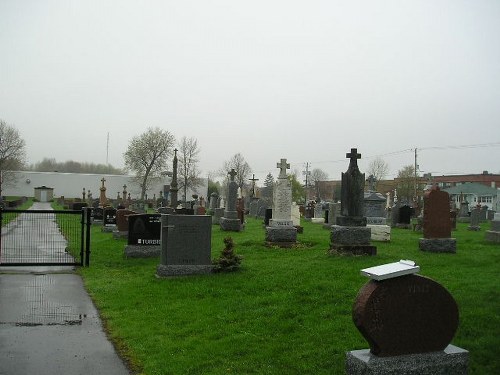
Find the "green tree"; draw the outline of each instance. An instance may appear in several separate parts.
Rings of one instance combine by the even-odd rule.
[[[199,163],[198,155],[200,150],[196,139],[192,137],[188,138],[184,136],[179,143],[178,162],[179,189],[183,189],[185,202],[188,200],[187,193],[187,189],[193,189],[201,185],[200,178],[200,172],[198,168],[198,161]]]
[[[293,173],[288,175],[288,177],[291,183],[292,191],[292,201],[293,201],[299,204],[304,202],[304,195],[305,193],[304,188],[298,179],[296,173]]]
[[[161,173],[166,169],[168,159],[172,152],[172,149],[175,143],[175,138],[170,132],[157,128],[148,128],[145,132],[138,136],[133,137],[128,146],[127,150],[124,154],[126,168],[134,172],[136,180],[141,185],[141,199],[144,199],[145,194],[153,180],[161,178]]]
[[[402,169],[398,171],[398,175],[396,180],[397,182],[397,193],[399,200],[407,201],[405,202],[411,203],[415,194],[415,169],[413,165],[406,165]]]
[[[15,183],[15,176],[13,172],[14,171],[23,169],[26,161],[26,149],[25,142],[21,137],[19,132],[15,127],[8,125],[5,121],[1,120],[0,121],[0,184],[10,184]]]

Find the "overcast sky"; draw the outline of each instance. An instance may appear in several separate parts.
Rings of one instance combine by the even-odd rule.
[[[17,128],[26,142],[29,162],[34,164],[45,157],[86,162],[107,163],[123,168],[123,155],[131,138],[154,126],[170,131],[179,140],[182,136],[197,137],[201,149],[200,166],[205,175],[222,167],[222,163],[239,151],[262,180],[269,171],[277,176],[276,162],[286,157],[296,171],[303,171],[307,161],[311,168],[321,168],[334,180],[348,167],[345,153],[355,146],[362,155],[359,165],[363,173],[372,159],[380,155],[389,166],[391,179],[403,166],[413,164],[416,147],[420,173],[446,174],[491,172],[500,174],[500,0],[359,1],[225,0],[218,1],[118,0],[0,0],[0,118]]]

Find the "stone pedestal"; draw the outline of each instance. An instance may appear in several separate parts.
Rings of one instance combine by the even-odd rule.
[[[201,274],[209,274],[213,272],[213,265],[168,265],[158,264],[156,274],[158,277],[179,276],[183,276]]]
[[[266,227],[266,244],[270,246],[291,247],[296,243],[297,237],[297,228],[290,226],[281,226],[283,227],[275,226]]]
[[[456,253],[456,238],[437,238],[433,239],[421,238],[419,241],[419,246],[420,250],[424,251],[440,253],[444,252],[449,253]]]
[[[367,227],[352,227],[348,226],[332,225],[331,230],[331,240],[330,253],[345,253],[355,255],[376,255],[376,247],[371,245],[370,246],[371,234],[371,229]]]
[[[371,239],[372,241],[385,242],[390,242],[391,238],[391,227],[388,225],[373,225],[367,224],[367,228],[371,229]]]
[[[161,245],[127,245],[124,250],[124,254],[126,258],[151,258],[160,257],[161,251]]]
[[[240,219],[236,218],[236,219],[224,217],[219,218],[219,223],[222,230],[227,231],[234,231],[238,232],[242,230],[242,225]]]
[[[394,374],[417,375],[452,374],[457,375],[466,375],[468,366],[468,351],[450,344],[443,351],[387,357],[378,357],[370,353],[369,349],[351,351],[347,353],[346,364],[346,374],[351,375],[357,374],[370,375],[381,375]]]

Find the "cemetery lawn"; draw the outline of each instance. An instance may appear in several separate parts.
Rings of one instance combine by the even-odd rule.
[[[304,233],[298,235],[299,244],[293,249],[266,248],[263,243],[265,234],[261,220],[248,218],[246,229],[239,233],[222,232],[217,225],[212,228],[212,258],[218,258],[224,246],[223,237],[232,236],[236,253],[245,256],[239,272],[159,279],[155,275],[158,259],[123,259],[125,240],[116,240],[96,226],[92,228],[92,251],[89,268],[80,268],[86,287],[99,310],[109,336],[135,373],[152,375],[175,374],[344,374],[345,352],[369,347],[352,322],[351,310],[358,291],[369,279],[360,275],[360,269],[403,259],[415,260],[421,268],[420,274],[431,278],[443,285],[457,301],[460,314],[459,328],[452,343],[470,351],[469,374],[500,374],[500,295],[499,290],[500,246],[483,241],[490,223],[483,223],[479,232],[467,231],[467,224],[459,224],[453,235],[457,240],[457,254],[440,254],[421,252],[418,247],[419,233],[393,227],[391,243],[372,242],[379,249],[376,257],[328,256],[329,232],[320,225],[302,221]]]

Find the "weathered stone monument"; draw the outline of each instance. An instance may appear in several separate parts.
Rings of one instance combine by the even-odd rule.
[[[495,213],[492,221],[491,222],[491,226],[490,230],[487,230],[485,235],[485,239],[490,242],[499,243],[500,243],[500,213]]]
[[[361,158],[361,154],[358,154],[356,148],[352,148],[350,153],[346,153],[346,158],[350,159],[349,167],[346,173],[342,173],[341,180],[341,211],[336,220],[336,224],[331,226],[331,235],[330,254],[345,253],[359,255],[376,255],[376,247],[370,244],[371,236],[371,229],[366,227],[367,220],[364,214],[364,175],[359,170],[357,163],[357,159]]]
[[[118,209],[116,212],[116,229],[113,233],[113,237],[116,238],[128,238],[128,227],[129,229],[128,220],[128,216],[130,215],[137,214],[137,212],[126,209]]]
[[[106,181],[104,177],[101,179],[102,185],[99,190],[100,190],[99,206],[101,207],[105,207],[107,204],[106,192],[105,181]]]
[[[135,214],[133,215],[128,215],[128,243],[125,249],[125,256],[129,258],[137,258],[156,257],[160,255],[161,249],[161,214]]]
[[[460,206],[457,220],[459,221],[457,222],[462,222],[470,223],[469,209],[469,205],[468,201],[463,199],[461,195],[461,197]]]
[[[173,168],[172,177],[170,185],[170,206],[174,209],[176,209],[178,205],[178,193],[177,172],[178,166],[177,149],[174,149]]]
[[[456,239],[451,237],[451,226],[450,215],[449,194],[440,190],[438,186],[434,186],[431,190],[427,191],[424,195],[423,226],[423,234],[424,238],[420,238],[419,247],[422,251],[456,253]]]
[[[272,216],[266,229],[266,236],[265,240],[268,245],[276,245],[282,247],[289,247],[296,243],[297,235],[297,228],[295,228],[293,224],[291,208],[292,206],[292,190],[291,183],[286,174],[286,170],[290,168],[290,164],[287,163],[286,159],[281,159],[277,166],[280,170],[279,175],[274,185],[273,192],[273,201]]]
[[[367,219],[367,227],[371,229],[371,241],[389,242],[391,237],[391,227],[385,224],[387,223],[385,208],[387,202],[386,198],[380,193],[373,191],[364,192],[364,205],[365,215]]]
[[[459,315],[457,304],[449,292],[438,283],[428,278],[415,274],[420,268],[411,261],[401,261],[361,270],[362,275],[368,276],[371,280],[360,289],[355,301],[352,313],[354,323],[371,348],[347,352],[346,365],[346,374],[351,375],[357,374],[370,375],[401,374],[409,375],[434,374],[467,374],[468,358],[468,351],[450,344],[458,327]]]
[[[336,224],[336,220],[337,216],[339,216],[341,208],[341,204],[337,202],[332,202],[328,203],[328,218],[327,223],[324,224],[323,227],[325,229],[331,230],[331,226]]]
[[[480,226],[480,207],[477,207],[477,206],[472,209],[470,217],[470,224],[467,229],[471,231],[478,231],[481,229]]]
[[[235,177],[237,173],[234,169],[231,169],[230,173],[229,171],[230,180],[228,184],[227,200],[226,205],[223,217],[219,218],[219,223],[222,230],[227,231],[234,231],[238,232],[243,229],[237,210],[237,196],[238,186],[235,181]]]
[[[162,215],[161,220],[161,252],[160,263],[157,267],[157,275],[161,277],[166,276],[176,276],[211,273],[213,268],[211,260],[211,217],[206,215]]]

